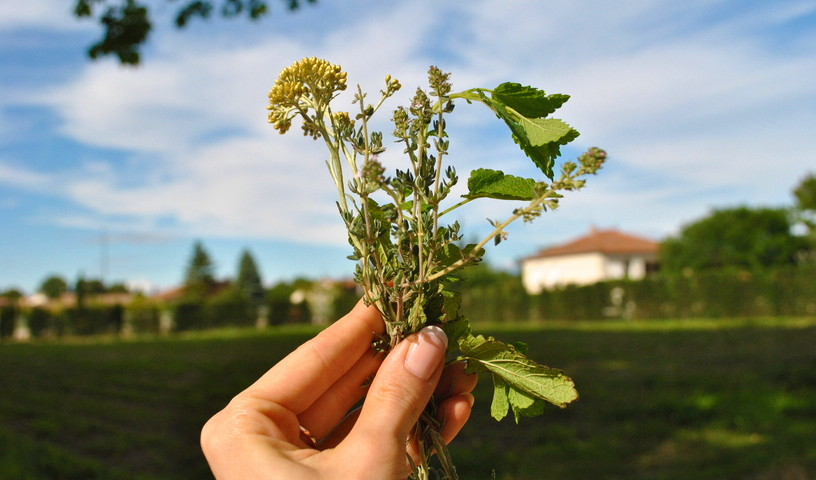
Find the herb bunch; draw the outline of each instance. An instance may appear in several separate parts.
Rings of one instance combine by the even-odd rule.
[[[359,85],[354,94],[355,113],[332,110],[331,103],[346,87],[346,73],[338,66],[312,56],[283,69],[269,93],[269,120],[280,133],[287,132],[296,116],[301,118],[304,135],[325,141],[329,154],[327,165],[338,192],[337,206],[348,231],[352,260],[356,261],[355,280],[363,286],[365,303],[377,306],[386,324],[386,334],[373,340],[376,350],[387,352],[407,336],[429,325],[439,325],[449,337],[448,358],[467,362],[467,373],[490,372],[495,387],[491,413],[499,421],[512,409],[515,417],[540,415],[546,402],[562,407],[578,398],[572,380],[559,371],[538,364],[525,356],[527,346],[520,342],[510,344],[472,334],[467,319],[458,313],[461,296],[450,288],[462,268],[481,262],[487,243],[499,244],[507,235],[505,228],[520,217],[525,223],[558,206],[561,192],[581,189],[587,175],[596,173],[606,158],[605,151],[592,147],[575,162],[563,162],[557,180],[552,170],[561,147],[579,136],[577,131],[559,119],[549,118],[569,97],[561,94],[547,95],[541,89],[505,82],[493,89],[476,88],[453,94],[449,74],[431,66],[428,92],[418,88],[409,105],[393,111],[394,138],[407,158],[406,168],[388,176],[377,156],[385,151],[382,132],[369,131],[369,122],[386,100],[400,90],[401,84],[389,75],[376,103],[368,103]],[[450,145],[445,123],[457,99],[485,104],[509,127],[513,140],[541,170],[550,182],[512,176],[497,170],[480,168],[469,173],[467,193],[454,205],[448,198],[459,178],[454,167],[445,163]],[[443,222],[443,217],[465,204],[483,198],[523,201],[505,220],[489,220],[494,230],[478,243],[460,247],[460,224]],[[421,456],[419,465],[413,465],[412,479],[421,480],[430,478],[429,458],[436,453],[446,478],[458,479],[442,437],[433,398],[418,423],[415,434]]]

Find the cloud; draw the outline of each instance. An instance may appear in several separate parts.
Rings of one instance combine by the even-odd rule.
[[[48,175],[36,172],[15,166],[0,160],[0,183],[8,185],[12,187],[28,190],[41,190],[52,183],[52,177]]]
[[[33,28],[54,31],[69,31],[90,29],[90,22],[76,20],[73,16],[73,2],[66,2],[62,0],[27,0],[18,2],[9,1],[0,3],[0,32],[12,32],[20,29]]]
[[[773,5],[731,12],[723,1],[641,1],[618,4],[585,1],[555,4],[528,0],[440,2],[426,1],[388,3],[370,11],[349,4],[348,14],[317,39],[283,31],[264,35],[254,43],[228,42],[191,31],[182,35],[157,31],[145,65],[134,71],[106,62],[84,64],[79,75],[44,94],[31,93],[26,101],[52,109],[60,120],[59,133],[85,146],[126,151],[129,166],[85,162],[60,174],[66,179],[51,191],[86,212],[71,219],[76,225],[106,218],[141,227],[216,236],[274,238],[310,243],[345,244],[345,233],[334,208],[335,189],[325,171],[323,146],[292,133],[279,137],[266,122],[266,93],[280,69],[303,56],[318,55],[345,66],[352,85],[358,82],[373,96],[388,72],[403,81],[400,102],[410,96],[431,62],[453,70],[455,87],[490,86],[509,79],[573,95],[559,114],[582,132],[573,151],[597,144],[610,152],[610,166],[579,195],[569,197],[560,212],[519,233],[521,249],[530,249],[547,236],[584,230],[588,224],[612,225],[660,237],[719,202],[778,202],[806,168],[804,152],[814,151],[816,55],[804,42],[792,53],[780,52],[762,33],[813,14],[814,2],[797,2],[782,10]],[[461,104],[452,119],[453,146],[464,182],[469,168],[485,165],[527,175],[536,175],[491,113]],[[40,189],[50,184],[50,176],[0,163],[0,181],[23,188]],[[481,203],[461,215],[476,222],[504,213],[504,207]],[[46,18],[32,6],[27,18]],[[393,152],[383,158],[393,165]],[[351,109],[349,94],[342,101]]]

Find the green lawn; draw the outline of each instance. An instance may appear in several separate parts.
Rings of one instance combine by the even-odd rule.
[[[485,377],[476,390],[477,403],[473,417],[450,449],[463,479],[488,479],[494,469],[498,479],[696,479],[727,480],[816,479],[816,321],[767,319],[726,323],[707,321],[575,324],[533,328],[527,325],[494,327],[492,332],[501,339],[527,341],[534,357],[548,365],[564,369],[575,381],[582,398],[566,409],[549,408],[543,417],[522,419],[519,427],[509,417],[497,424],[489,415],[491,382]],[[162,340],[78,342],[74,344],[0,344],[0,479],[211,478],[198,446],[199,427],[234,395],[311,334],[308,329],[274,332],[230,331]]]

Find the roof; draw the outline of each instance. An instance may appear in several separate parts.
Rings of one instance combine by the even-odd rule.
[[[592,229],[589,234],[565,243],[544,249],[533,255],[528,259],[586,253],[623,254],[648,254],[657,253],[659,249],[659,244],[651,240],[620,232],[614,229],[604,230],[598,230]]]

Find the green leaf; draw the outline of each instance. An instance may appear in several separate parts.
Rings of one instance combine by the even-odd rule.
[[[489,198],[511,200],[522,200],[529,201],[535,198],[534,188],[536,184],[535,180],[527,178],[523,178],[505,174],[500,171],[481,168],[472,171],[468,180],[468,194],[463,196],[465,198]]]
[[[489,98],[480,90],[476,90],[461,98],[477,99],[492,109],[497,116],[502,119],[511,131],[512,137],[524,152],[548,178],[553,179],[553,167],[555,159],[560,155],[560,146],[564,145],[578,137],[578,132],[562,121],[554,119],[546,119],[535,117],[527,117],[521,112],[527,112],[538,113],[535,108],[541,109],[540,105],[534,102],[539,102],[537,92],[529,95],[534,100],[526,99],[535,104],[530,106],[512,95],[508,95],[515,99],[510,101],[521,107],[519,111],[503,102],[502,92],[497,96]],[[563,103],[566,96],[552,96],[552,104]],[[519,98],[526,98],[523,94]]]
[[[462,300],[461,294],[457,292],[447,290],[443,290],[442,293],[444,303],[443,306],[444,320],[445,322],[454,321],[458,316],[458,310]]]
[[[468,364],[466,371],[470,373],[482,371],[488,371],[501,377],[510,387],[536,398],[540,398],[562,408],[579,397],[572,380],[559,370],[551,369],[535,362],[519,352],[512,346],[496,340],[492,337],[474,336],[470,335],[459,340],[459,347],[462,354],[461,359],[467,360]]]
[[[508,388],[506,384],[499,375],[492,375],[494,386],[494,393],[491,405],[491,416],[499,421],[505,417],[509,411]]]
[[[485,248],[480,248],[477,252],[475,249],[478,244],[469,244],[464,247],[461,251],[462,255],[466,256],[475,255],[475,260],[471,263],[476,263],[480,262],[485,252]]]
[[[508,395],[509,402],[513,410],[515,422],[518,424],[521,416],[532,417],[543,414],[545,402],[544,400],[530,397],[527,395],[514,389],[510,389],[510,393]]]
[[[501,84],[493,90],[491,96],[496,100],[515,110],[520,114],[529,118],[542,118],[553,113],[559,108],[569,99],[569,95],[557,94],[547,96],[544,91],[538,89],[530,86],[522,86],[521,84],[508,82]]]
[[[518,118],[518,122],[525,131],[528,140],[531,145],[535,147],[547,145],[553,143],[557,143],[566,136],[573,130],[570,126],[561,120],[549,118],[535,118],[531,119],[522,116]]]
[[[453,243],[449,243],[437,251],[436,260],[441,267],[446,267],[451,265],[457,261],[462,260],[462,251],[457,245]]]
[[[471,333],[471,329],[468,319],[462,316],[457,318],[456,320],[444,323],[441,327],[447,336],[448,340],[448,346],[447,353],[450,353],[458,349],[458,343],[461,338],[469,336]]]
[[[516,342],[511,342],[511,345],[520,353],[526,355],[527,352],[529,348],[528,344],[518,341]]]

